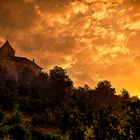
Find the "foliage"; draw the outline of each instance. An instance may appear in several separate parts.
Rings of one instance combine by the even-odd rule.
[[[86,140],[93,140],[108,139],[117,140],[130,139],[135,140],[140,139],[140,99],[137,97],[131,97],[128,91],[124,89],[121,91],[121,95],[117,95],[115,89],[109,81],[105,80],[99,82],[95,88],[91,88],[86,85],[82,87],[73,87],[73,83],[66,71],[67,70],[57,66],[51,69],[49,74],[43,72],[38,75],[29,70],[24,70],[21,74],[18,81],[15,81],[4,69],[0,68],[0,139],[19,140]]]
[[[1,136],[3,139],[7,139],[8,137],[8,139],[21,140],[29,140],[31,137],[30,131],[26,125],[27,124],[23,121],[22,116],[20,113],[21,112],[14,112],[14,114],[9,115],[5,115],[3,120],[0,125],[0,132]]]

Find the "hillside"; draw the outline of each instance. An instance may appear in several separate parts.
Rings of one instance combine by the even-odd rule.
[[[29,140],[74,140],[92,140],[107,139],[140,139],[140,102],[139,98],[135,97],[130,97],[127,90],[123,89],[121,95],[117,95],[115,88],[113,88],[109,81],[100,81],[95,88],[89,88],[86,84],[84,87],[80,87],[76,88],[67,73],[63,68],[57,66],[50,70],[49,74],[41,72],[39,75],[35,75],[32,71],[24,71],[19,77],[18,81],[14,80],[10,74],[2,68],[0,68],[0,139]]]

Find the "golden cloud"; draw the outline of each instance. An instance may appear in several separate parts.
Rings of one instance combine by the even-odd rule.
[[[140,90],[137,85],[135,88],[135,83],[140,81],[140,77],[135,81],[139,66],[139,60],[136,56],[140,56],[139,42],[140,28],[140,17],[139,0],[59,0],[61,1],[55,0],[22,0],[17,2],[16,0],[7,0],[3,1],[0,1],[0,31],[1,29],[0,38],[0,44],[2,44],[7,35],[10,35],[10,40],[17,51],[17,55],[21,55],[29,57],[30,59],[35,58],[36,62],[47,70],[56,64],[66,68],[75,82],[75,85],[81,85],[85,83],[94,86],[99,80],[108,79],[120,90],[122,88],[127,88],[135,92],[140,92]]]

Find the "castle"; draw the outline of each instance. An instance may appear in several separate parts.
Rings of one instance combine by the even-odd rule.
[[[8,72],[14,76],[15,80],[18,80],[19,75],[24,71],[30,71],[36,75],[37,75],[41,72],[42,68],[35,63],[34,60],[32,61],[28,59],[25,57],[19,57],[15,56],[15,51],[10,44],[8,40],[7,40],[0,49],[0,67],[5,68]]]

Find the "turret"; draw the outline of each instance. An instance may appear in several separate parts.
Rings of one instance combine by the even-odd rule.
[[[15,51],[12,47],[8,41],[9,40],[7,40],[0,49],[0,56],[7,57],[14,57],[15,55]]]

